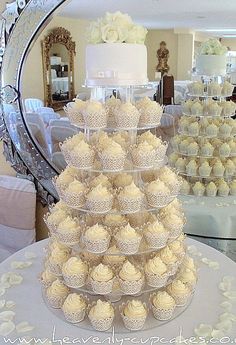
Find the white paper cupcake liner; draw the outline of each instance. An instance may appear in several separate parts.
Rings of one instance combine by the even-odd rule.
[[[191,293],[183,294],[184,295],[179,295],[171,293],[170,293],[171,295],[174,299],[176,303],[176,304],[177,307],[181,307],[186,305],[191,295]]]
[[[135,166],[139,168],[146,168],[144,169],[150,168],[154,166],[156,157],[156,153],[154,149],[153,151],[147,153],[143,152],[137,151],[137,149],[133,149],[135,150],[131,151],[133,163],[134,165]]]
[[[124,169],[126,154],[113,157],[111,157],[103,153],[99,154],[99,155],[103,169],[105,170],[112,171],[120,171]]]
[[[70,192],[65,191],[61,193],[63,194],[62,195],[61,199],[69,206],[76,208],[80,208],[84,205],[85,201],[84,193],[82,192],[78,193],[74,192]]]
[[[165,221],[165,227],[170,233],[170,238],[174,238],[179,236],[178,235],[183,231],[184,224],[181,224],[177,225],[168,221]]]
[[[56,238],[57,236],[58,241],[64,244],[69,245],[73,245],[79,243],[80,239],[80,232],[78,228],[78,231],[71,233],[67,232],[63,233],[61,233],[57,231],[55,234]]]
[[[170,234],[167,231],[159,234],[152,234],[149,232],[144,233],[145,238],[147,243],[150,248],[157,249],[163,248],[166,245]]]
[[[136,239],[126,241],[116,237],[116,243],[119,249],[122,254],[130,254],[128,255],[134,254],[138,252],[141,240],[141,237]]]
[[[161,276],[156,275],[152,274],[150,274],[146,272],[145,274],[147,283],[149,286],[159,288],[163,287],[167,285],[167,282],[170,276],[170,274],[168,273],[166,273]]]
[[[104,199],[93,199],[88,197],[86,203],[88,210],[89,210],[94,213],[101,213],[101,214],[109,212],[111,210],[113,203],[113,198],[111,195],[111,197]]]
[[[73,153],[70,154],[69,164],[70,163],[74,166],[81,169],[90,169],[93,165],[95,156],[95,152],[91,149],[91,151],[85,154]]]
[[[141,330],[144,326],[146,320],[146,316],[141,318],[130,318],[124,315],[122,311],[121,313],[121,316],[124,323],[124,325],[128,330],[135,331]]]
[[[79,288],[85,285],[86,284],[87,274],[88,273],[77,273],[79,274],[69,275],[63,274],[63,278],[65,283],[68,287],[75,288]]]
[[[170,320],[172,318],[175,308],[176,307],[174,307],[170,309],[166,309],[156,308],[151,302],[152,311],[154,316],[157,320],[164,321]]]
[[[203,190],[199,191],[201,190],[197,191],[193,191],[193,194],[198,197],[202,197],[204,194],[205,190],[201,191]]]
[[[143,277],[137,281],[124,281],[123,279],[119,278],[118,277],[119,281],[120,287],[123,293],[127,295],[135,295],[141,292],[144,283],[144,279]]]
[[[65,106],[64,109],[65,112],[71,123],[77,125],[81,125],[81,127],[84,123],[83,116],[80,110],[73,108],[69,106]]]
[[[70,161],[71,156],[70,155],[70,151],[65,147],[66,146],[62,144],[64,143],[59,143],[59,145],[61,152],[63,155],[66,162],[69,163]]]
[[[129,114],[127,117],[127,114],[124,114],[116,112],[115,116],[116,122],[118,128],[123,128],[128,129],[137,128],[138,126],[140,115],[141,114],[134,112],[133,114]]]
[[[50,213],[48,213],[44,216],[43,220],[44,218],[44,221],[51,233],[55,233],[57,229],[57,225],[56,224],[51,222],[48,220],[48,215],[49,217]]]
[[[52,308],[59,309],[61,308],[67,296],[62,297],[60,296],[48,296],[47,294],[47,300],[49,304]]]
[[[113,285],[114,279],[112,279],[106,282],[100,282],[93,280],[90,276],[90,281],[93,292],[97,294],[106,295],[112,292]]]
[[[107,125],[107,115],[105,109],[104,111],[95,113],[97,112],[89,113],[83,112],[85,124],[85,126],[91,129],[96,129],[105,128]]]
[[[89,317],[90,321],[92,326],[95,330],[104,332],[105,331],[109,330],[112,326],[114,318],[115,317],[105,318],[107,319],[96,320]]]
[[[85,235],[83,238],[83,242],[87,250],[88,251],[94,253],[103,253],[107,251],[109,247],[110,241],[110,237],[109,235],[106,239],[94,240],[87,239]]]
[[[174,263],[166,265],[168,266],[168,271],[171,276],[175,275],[177,272],[180,265],[180,261],[178,260]]]
[[[79,311],[75,312],[70,312],[63,310],[63,307],[62,310],[64,314],[65,319],[69,322],[74,324],[77,323],[82,322],[84,319],[86,314],[86,310]]]
[[[206,189],[206,195],[209,197],[215,197],[217,193],[217,189],[216,191],[207,191]]]
[[[51,273],[57,276],[62,276],[62,265],[63,263],[60,264],[56,263],[52,263],[49,259],[48,264],[48,268]]]
[[[151,207],[158,208],[164,207],[168,205],[174,198],[176,196],[170,195],[166,195],[156,194],[148,192],[146,192],[146,195],[148,203]]]
[[[163,143],[157,148],[156,153],[156,159],[159,160],[163,160],[166,154],[167,148],[168,148],[168,144],[165,142]]]
[[[118,200],[121,211],[127,213],[134,213],[140,211],[143,205],[143,196],[141,196],[137,198],[129,198],[122,196],[118,195]]]
[[[163,113],[163,111],[156,111],[146,110],[141,114],[140,121],[140,126],[159,126],[161,122],[161,118]]]

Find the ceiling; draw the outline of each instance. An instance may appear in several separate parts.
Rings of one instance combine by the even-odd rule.
[[[106,11],[110,12],[119,11],[130,14],[135,22],[145,25],[148,28],[190,28],[200,31],[204,31],[208,29],[215,29],[214,34],[222,36],[225,34],[236,34],[236,0],[70,0],[60,11],[60,15],[76,18],[94,19],[103,16]],[[230,31],[220,31],[223,29],[234,29]]]

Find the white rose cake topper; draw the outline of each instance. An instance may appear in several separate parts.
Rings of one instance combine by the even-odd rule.
[[[224,76],[226,73],[226,67],[227,61],[226,59],[227,47],[223,46],[219,40],[215,38],[211,38],[206,41],[202,43],[199,49],[199,54],[196,60],[196,69],[198,74],[203,75],[209,75],[214,76],[220,75]]]
[[[134,24],[131,18],[128,14],[123,14],[119,11],[113,13],[107,12],[104,18],[101,18],[96,21],[92,22],[89,27],[87,32],[87,36],[88,42],[92,44],[107,43],[129,43],[144,44],[146,37],[147,33],[147,29],[139,25]]]
[[[86,49],[86,85],[90,87],[103,86],[111,86],[140,85],[144,85],[148,83],[147,74],[147,50],[144,44],[147,33],[147,29],[134,23],[128,14],[123,14],[119,11],[114,13],[106,13],[104,17],[97,20],[91,23],[87,31],[87,39],[89,43]]]

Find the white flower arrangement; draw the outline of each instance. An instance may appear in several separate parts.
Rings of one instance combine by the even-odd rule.
[[[227,52],[227,47],[222,45],[220,41],[218,39],[214,38],[211,38],[206,41],[202,43],[199,49],[199,55],[225,55]]]
[[[147,33],[147,29],[139,25],[134,24],[131,18],[128,14],[123,14],[119,11],[113,13],[107,12],[104,18],[99,18],[98,20],[91,23],[87,31],[87,38],[88,42],[92,44],[107,43],[129,43],[144,44],[146,37]]]

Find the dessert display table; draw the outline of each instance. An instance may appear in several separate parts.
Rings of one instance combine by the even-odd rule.
[[[235,227],[236,217],[235,208],[236,204],[236,200],[235,196],[230,196],[222,198],[218,197],[211,197],[179,196],[180,200],[183,202],[183,206],[184,210],[187,220],[187,224],[185,228],[185,233],[192,235],[221,238],[226,239],[236,239],[236,231]]]
[[[118,334],[114,328],[112,337],[112,332],[100,333],[93,330],[87,331],[65,322],[53,315],[48,309],[43,301],[40,284],[38,282],[38,277],[41,270],[44,253],[43,247],[47,245],[47,240],[36,243],[17,253],[3,262],[0,266],[0,274],[12,271],[19,273],[23,278],[23,282],[19,285],[7,289],[5,295],[0,298],[14,301],[16,304],[13,310],[16,314],[13,321],[17,324],[26,321],[35,328],[29,332],[17,334],[14,330],[7,338],[14,339],[25,336],[43,339],[47,338],[51,339],[55,328],[54,343],[56,339],[58,344],[63,344],[58,341],[63,339],[63,337],[69,337],[71,343],[85,343],[89,344],[100,343],[106,338],[114,339],[112,344],[121,344],[121,339],[124,345],[134,343],[134,338],[137,344],[144,342],[150,344],[158,343],[158,337],[165,339],[166,343],[170,343],[171,339],[177,337],[181,330],[185,339],[195,336],[194,329],[199,328],[200,323],[212,325],[216,324],[221,314],[225,313],[225,309],[222,308],[221,303],[225,301],[232,302],[222,295],[218,287],[224,276],[230,276],[235,275],[236,269],[236,264],[224,255],[212,248],[208,246],[188,238],[187,244],[191,246],[196,246],[199,265],[199,281],[197,285],[196,292],[191,304],[185,312],[177,318],[152,330],[146,331],[122,334]],[[26,261],[25,255],[29,252],[35,253],[36,257],[31,259],[32,263],[30,267],[22,269],[12,269],[12,263],[16,261]],[[224,333],[233,340],[236,336],[236,330],[235,323],[233,323],[232,329]],[[206,258],[215,263],[212,268],[208,265],[201,262],[201,258]],[[236,313],[236,304],[233,303],[231,313]],[[219,263],[219,269],[214,270],[216,264]]]

